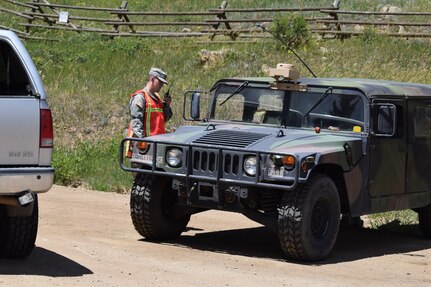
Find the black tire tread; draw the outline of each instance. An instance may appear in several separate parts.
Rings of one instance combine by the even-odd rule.
[[[280,245],[286,256],[292,259],[303,261],[317,261],[323,259],[323,258],[308,254],[307,250],[301,238],[301,231],[303,227],[301,223],[301,218],[304,210],[302,210],[306,203],[307,199],[311,194],[314,185],[319,181],[329,179],[326,175],[320,174],[316,174],[311,176],[306,184],[298,186],[295,190],[286,193],[283,197],[279,211],[278,228],[278,234]],[[296,207],[295,210],[291,207]]]
[[[288,257],[303,260],[306,258],[304,247],[300,238],[300,227],[298,223],[298,216],[301,216],[297,211],[293,210],[284,210],[282,211],[290,215],[290,219],[286,220],[279,220],[278,225],[279,225],[278,232],[280,242],[283,250]],[[309,191],[309,185],[303,185],[293,192],[290,192],[283,198],[281,206],[282,209],[286,209],[287,206],[303,206],[306,198]],[[315,177],[310,179],[309,184],[317,180],[317,177]]]
[[[37,195],[35,194],[35,199],[33,209],[33,213],[27,217],[12,217],[7,214],[6,206],[1,206],[1,210],[0,214],[1,218],[0,227],[0,258],[27,258],[34,248],[37,235],[38,223],[38,206]]]
[[[178,237],[185,229],[190,219],[190,215],[182,215],[178,217],[166,217],[161,210],[161,198],[164,191],[162,182],[157,180],[157,178],[153,176],[138,174],[135,179],[132,189],[130,203],[132,222],[137,232],[142,236],[150,240],[168,240]]]
[[[137,176],[133,185],[131,193],[131,202],[130,206],[131,210],[131,216],[133,224],[137,232],[142,236],[146,238],[151,239],[155,237],[155,232],[150,219],[148,201],[149,203],[149,197],[151,196],[147,187],[152,185],[152,181],[151,177]]]

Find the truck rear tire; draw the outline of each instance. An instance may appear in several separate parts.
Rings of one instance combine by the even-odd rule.
[[[38,202],[37,195],[34,193],[34,198],[33,207],[31,215],[24,217],[15,217],[8,215],[7,206],[0,205],[0,258],[27,258],[34,248],[37,234],[38,224]]]
[[[429,205],[419,209],[418,211],[419,219],[419,223],[423,234],[426,238],[431,239],[431,204]]]
[[[298,187],[292,191],[284,193],[279,211],[278,220],[278,234],[281,247],[286,255],[290,258],[303,261],[317,261],[325,259],[331,251],[335,243],[338,233],[340,221],[340,201],[336,186],[332,180],[325,175],[319,174],[310,177],[307,183]]]
[[[177,205],[177,193],[169,186],[170,180],[150,175],[141,174],[137,174],[132,188],[130,204],[132,221],[135,228],[140,235],[150,240],[167,240],[176,238],[184,231],[190,219],[190,214],[180,211]]]

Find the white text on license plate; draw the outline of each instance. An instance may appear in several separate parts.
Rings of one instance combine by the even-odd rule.
[[[134,153],[132,157],[137,160],[146,161],[152,162],[153,158],[153,156],[148,154],[144,155],[139,155],[141,154]],[[163,164],[163,157],[158,155],[156,159],[158,164]]]
[[[268,171],[268,175],[272,177],[283,177],[283,174],[284,168],[281,167],[279,168],[270,167]]]
[[[153,159],[152,155],[142,155],[135,153],[134,155],[133,153],[133,158],[136,159],[146,161],[152,161],[152,157]]]

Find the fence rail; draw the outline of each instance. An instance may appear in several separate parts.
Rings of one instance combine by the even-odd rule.
[[[45,1],[47,3],[41,3],[37,2],[33,1],[35,2],[28,2],[27,4],[31,6],[36,6],[40,8],[42,7],[53,8],[60,8],[76,10],[98,11],[113,12],[123,12],[128,10],[120,8],[119,9],[115,8],[107,8],[95,7],[77,6],[69,5],[55,4],[49,3]]]
[[[223,1],[219,7],[205,11],[165,11],[129,11],[128,1],[122,1],[119,7],[96,7],[67,5],[51,3],[47,0],[34,0],[30,2],[21,2],[10,0],[0,0],[8,5],[0,8],[0,13],[6,13],[22,20],[16,25],[22,28],[2,26],[0,28],[13,30],[22,38],[36,38],[33,34],[37,34],[38,30],[61,30],[66,31],[100,33],[105,36],[111,37],[208,37],[212,42],[218,36],[225,40],[254,39],[271,37],[268,33],[256,28],[256,23],[272,23],[276,14],[291,13],[301,13],[310,24],[311,32],[329,38],[337,37],[342,38],[363,34],[364,27],[375,27],[378,33],[393,37],[424,37],[431,38],[431,21],[424,21],[431,16],[431,12],[408,12],[394,11],[390,12],[376,11],[356,11],[340,10],[340,1],[335,0],[332,6],[294,8],[296,7],[270,8],[227,8],[228,0]],[[147,27],[155,27],[152,32]],[[393,30],[399,28],[398,32]]]
[[[0,12],[3,12],[11,14],[15,16],[16,16],[28,19],[33,19],[33,17],[26,15],[22,13],[11,10],[4,8],[0,7]]]

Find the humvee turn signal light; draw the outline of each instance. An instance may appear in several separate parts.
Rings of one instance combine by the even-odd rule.
[[[283,159],[283,165],[289,170],[293,169],[295,165],[295,158],[293,156],[289,155],[288,156],[284,156]]]
[[[144,150],[148,148],[149,144],[146,142],[140,142],[138,143],[138,147],[140,150]]]

